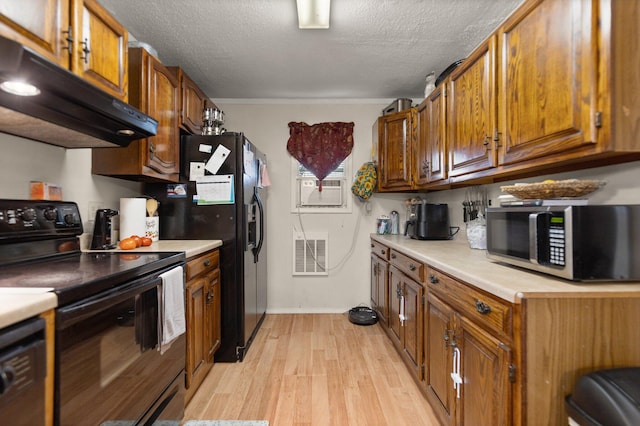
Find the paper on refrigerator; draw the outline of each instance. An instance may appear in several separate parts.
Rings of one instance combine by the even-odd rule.
[[[230,175],[212,175],[202,176],[196,179],[197,205],[219,204],[232,204],[235,202],[234,191],[234,182],[233,175],[229,174]]]

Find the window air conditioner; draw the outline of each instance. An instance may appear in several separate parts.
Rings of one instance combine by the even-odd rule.
[[[342,187],[343,181],[340,179],[328,179],[323,181],[322,186],[322,191],[319,191],[319,181],[315,179],[299,179],[300,197],[300,206],[342,206]]]

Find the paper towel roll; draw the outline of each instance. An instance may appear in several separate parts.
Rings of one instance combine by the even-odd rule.
[[[146,198],[120,198],[120,229],[119,234],[121,239],[126,238],[132,235],[144,236],[146,228]]]

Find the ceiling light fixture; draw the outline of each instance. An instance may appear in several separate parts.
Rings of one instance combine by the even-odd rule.
[[[329,29],[330,13],[330,0],[296,0],[297,4],[298,18],[298,25],[300,29]]]

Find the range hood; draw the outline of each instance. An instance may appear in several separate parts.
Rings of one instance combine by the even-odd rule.
[[[119,100],[67,70],[43,58],[15,41],[0,37],[0,83],[18,78],[35,86],[40,90],[39,94],[32,96],[20,96],[0,90],[0,132],[7,133],[67,148],[119,147],[127,146],[131,141],[155,135],[157,131],[158,122],[130,105]]]

